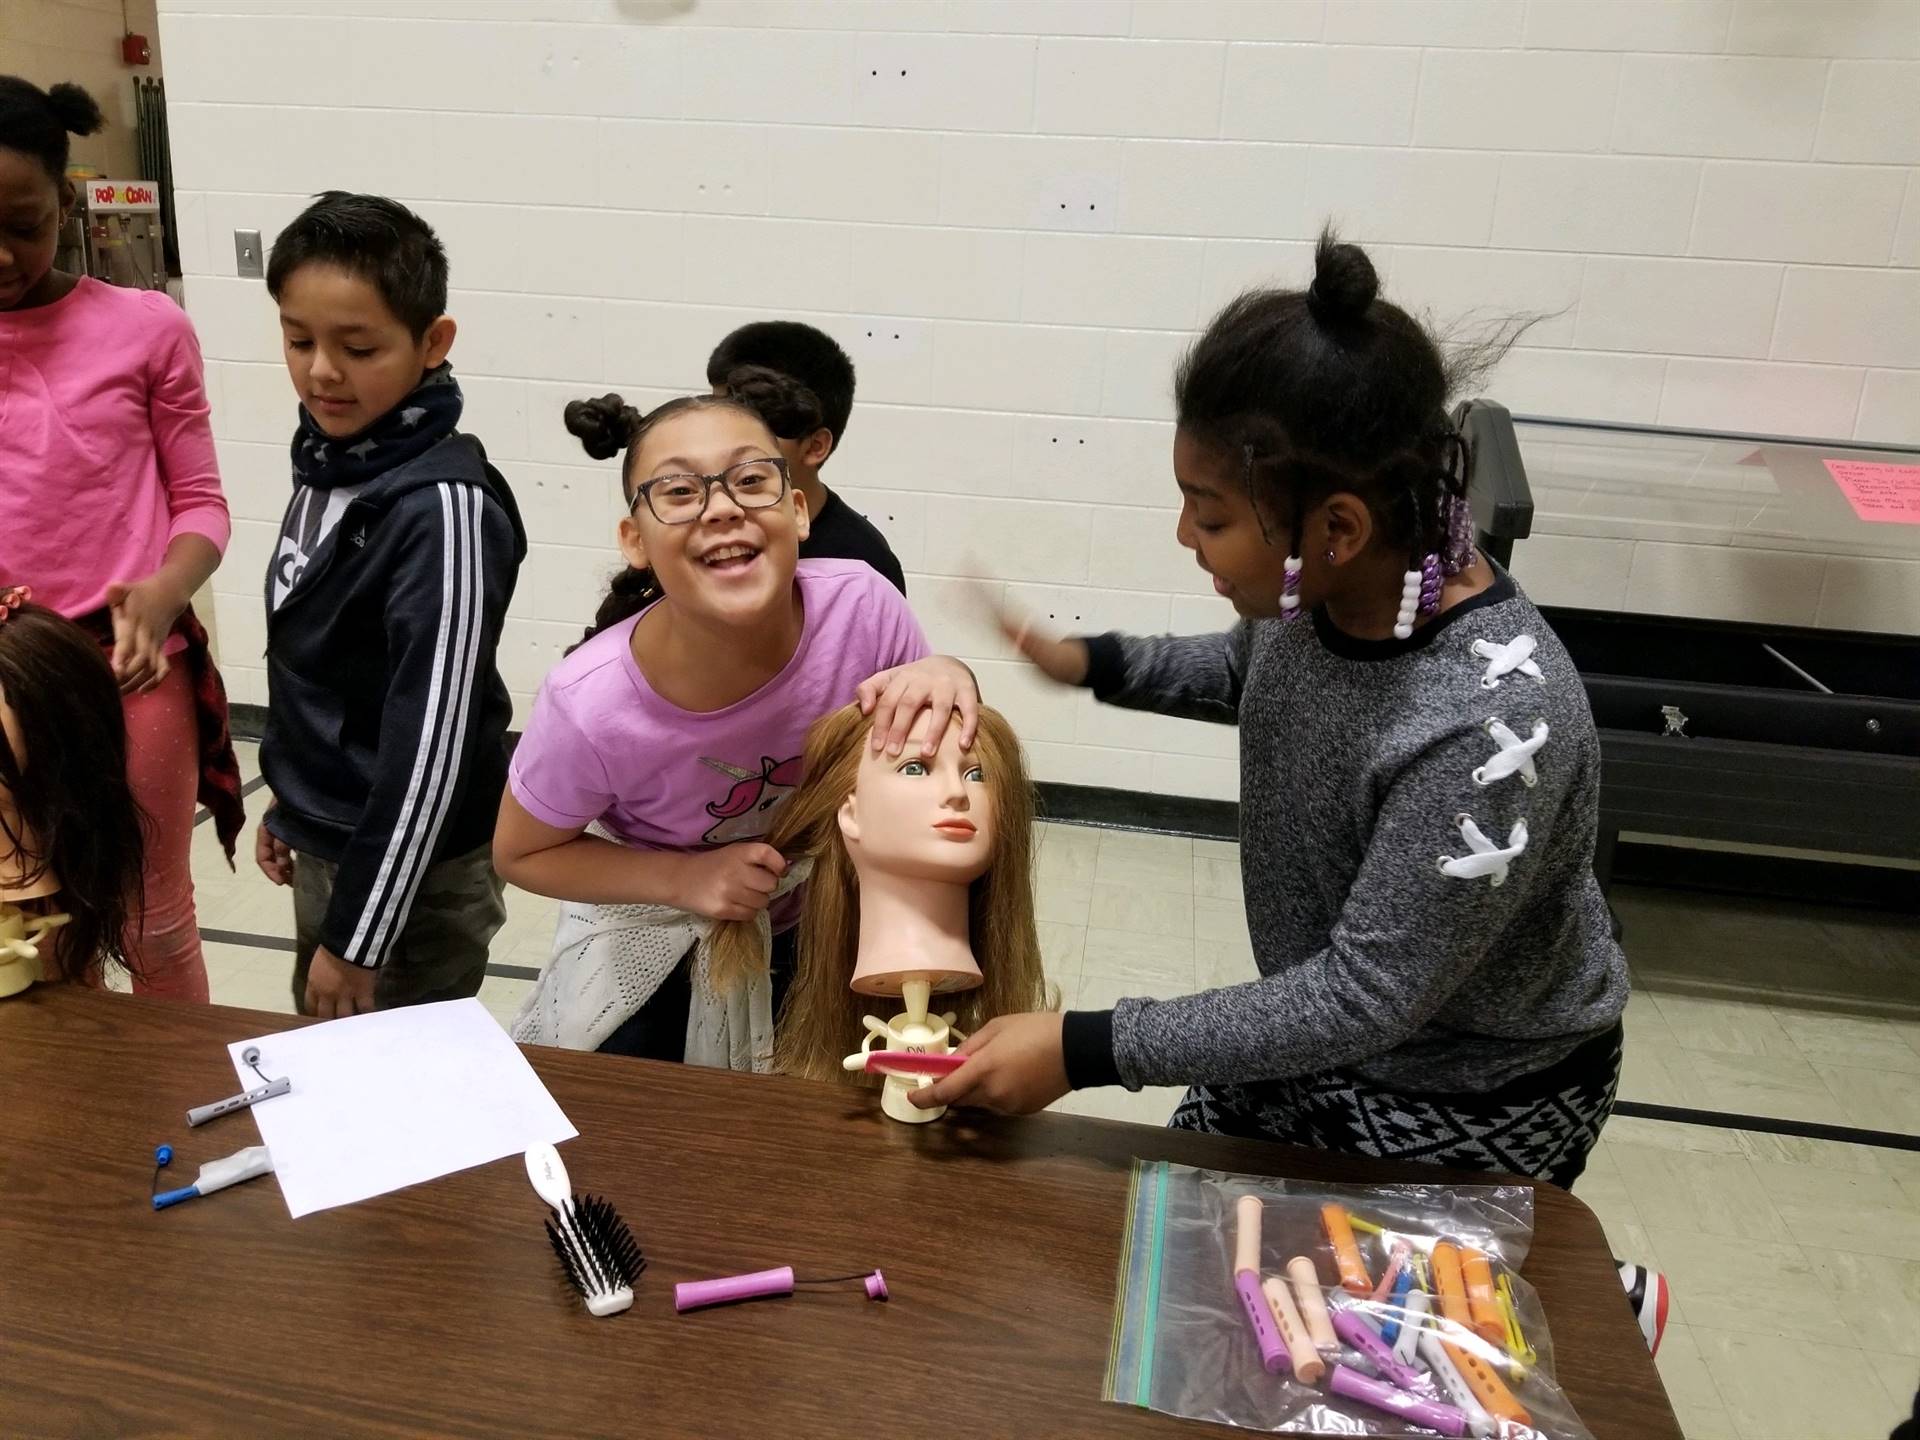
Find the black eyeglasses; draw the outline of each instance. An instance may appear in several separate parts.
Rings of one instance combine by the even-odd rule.
[[[713,489],[717,484],[737,506],[744,510],[766,509],[779,503],[788,490],[788,469],[784,458],[764,458],[739,462],[714,475],[674,474],[657,477],[638,486],[628,512],[634,513],[643,499],[656,520],[669,525],[693,523],[705,513]]]

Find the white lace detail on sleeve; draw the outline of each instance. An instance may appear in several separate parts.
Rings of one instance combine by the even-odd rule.
[[[1526,787],[1533,788],[1539,779],[1532,758],[1542,749],[1548,738],[1548,726],[1543,719],[1535,719],[1528,739],[1523,740],[1498,717],[1491,717],[1483,727],[1498,748],[1488,762],[1472,771],[1472,779],[1477,786],[1486,787],[1517,773]]]
[[[1505,677],[1516,671],[1542,683],[1544,679],[1541,669],[1531,658],[1538,644],[1533,636],[1522,633],[1502,645],[1483,639],[1472,641],[1471,652],[1474,657],[1488,662],[1480,685],[1485,690],[1497,689]]]
[[[1463,813],[1454,817],[1470,853],[1459,857],[1443,856],[1438,858],[1438,871],[1450,878],[1466,879],[1489,878],[1491,886],[1498,887],[1506,880],[1510,863],[1525,851],[1528,835],[1525,819],[1516,821],[1504,847],[1498,845],[1481,831],[1470,815]]]

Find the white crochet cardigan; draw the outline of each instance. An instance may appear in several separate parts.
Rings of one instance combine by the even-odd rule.
[[[561,903],[552,956],[509,1028],[515,1042],[593,1051],[648,1001],[690,948],[698,946],[693,968],[685,1056],[686,1062],[739,1070],[766,1071],[771,1063],[773,1023],[770,973],[764,963],[748,985],[721,996],[711,985],[708,940],[713,920],[667,905]],[[810,861],[792,864],[773,893],[776,900],[800,885],[811,871]],[[763,956],[770,954],[772,930],[765,910],[754,920]]]

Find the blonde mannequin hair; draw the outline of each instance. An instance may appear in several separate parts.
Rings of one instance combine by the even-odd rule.
[[[799,926],[796,973],[776,1025],[774,1069],[814,1079],[852,1080],[840,1062],[862,1037],[862,1017],[876,1002],[849,989],[856,962],[860,923],[858,879],[837,816],[853,790],[872,721],[850,705],[815,722],[806,739],[802,785],[782,805],[765,840],[792,861],[806,856],[814,861]],[[958,1028],[969,1032],[996,1015],[1051,1008],[1033,911],[1033,793],[1017,738],[1002,715],[983,706],[971,755],[982,765],[993,802],[993,847],[988,868],[969,888],[970,943],[984,983],[974,990],[939,996],[937,1003],[956,1012]],[[713,984],[724,991],[765,963],[751,924],[716,924],[710,941]]]

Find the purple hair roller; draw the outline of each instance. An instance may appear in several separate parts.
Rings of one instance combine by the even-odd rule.
[[[791,1294],[794,1287],[794,1273],[790,1265],[774,1269],[702,1281],[678,1283],[675,1287],[675,1312],[772,1296]]]
[[[1289,1367],[1289,1359],[1271,1309],[1261,1289],[1260,1261],[1263,1215],[1263,1203],[1257,1195],[1242,1195],[1235,1203],[1234,1277],[1235,1287],[1251,1326],[1265,1372],[1273,1375]]]
[[[1385,1379],[1402,1390],[1416,1391],[1424,1388],[1419,1372],[1397,1360],[1379,1332],[1375,1331],[1363,1316],[1345,1306],[1336,1306],[1332,1314],[1333,1327],[1343,1342],[1364,1356]]]
[[[1272,1317],[1272,1313],[1260,1288],[1260,1277],[1256,1272],[1243,1270],[1236,1275],[1236,1288],[1251,1325],[1261,1356],[1262,1365],[1267,1374],[1277,1374],[1290,1367],[1285,1346]]]
[[[695,1309],[793,1293],[796,1286],[825,1286],[859,1279],[869,1300],[887,1300],[889,1294],[883,1274],[877,1269],[864,1275],[820,1280],[796,1279],[790,1265],[778,1268],[702,1281],[678,1283],[675,1287],[675,1309],[680,1313]]]
[[[1331,1368],[1328,1384],[1333,1393],[1399,1416],[1450,1437],[1461,1437],[1467,1433],[1466,1416],[1460,1409],[1437,1401],[1419,1399],[1404,1393],[1381,1381],[1364,1376],[1345,1366],[1337,1364]],[[1336,1329],[1340,1317],[1335,1314]]]

